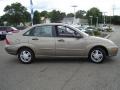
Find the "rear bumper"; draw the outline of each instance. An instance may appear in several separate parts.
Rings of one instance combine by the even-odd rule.
[[[11,47],[6,46],[5,49],[5,51],[9,54],[13,55],[17,55],[17,51],[15,47],[9,46]]]

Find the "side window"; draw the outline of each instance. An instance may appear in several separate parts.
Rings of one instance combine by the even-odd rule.
[[[57,26],[57,32],[58,36],[63,37],[74,37],[75,35],[75,31],[68,27],[62,26]]]
[[[32,36],[45,37],[52,37],[52,26],[38,26],[36,27],[35,27],[30,30],[23,35]]]
[[[31,29],[24,33],[23,36],[33,36],[33,33],[35,28],[31,28]]]

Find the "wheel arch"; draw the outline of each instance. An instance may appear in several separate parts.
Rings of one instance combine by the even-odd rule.
[[[21,49],[22,49],[26,48],[31,50],[35,56],[34,50],[31,48],[27,46],[21,46],[23,47],[19,47],[17,51],[17,55],[18,53]]]
[[[110,56],[109,55],[107,48],[101,45],[99,45],[92,47],[89,51],[88,56],[92,50],[96,48],[100,48],[104,50],[105,50],[106,56]]]

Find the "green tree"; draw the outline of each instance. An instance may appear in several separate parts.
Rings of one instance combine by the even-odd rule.
[[[24,22],[30,22],[31,20],[31,14],[30,13],[26,11],[27,12],[24,12],[23,18]]]
[[[65,12],[61,12],[60,16],[61,14],[61,18],[62,20],[65,16],[66,18],[66,13]]]
[[[52,23],[53,22],[59,22],[64,18],[65,14],[66,13],[62,13],[59,11],[53,10],[53,11],[49,13],[49,17]]]
[[[76,12],[76,18],[84,18],[84,17],[86,13],[86,11],[82,10],[80,10]]]
[[[0,26],[3,26],[4,25],[1,17],[0,18]]]
[[[19,25],[21,21],[24,25],[26,21],[30,21],[28,20],[28,16],[31,14],[28,14],[27,9],[19,3],[15,2],[17,3],[10,4],[12,5],[7,5],[4,9],[5,15],[6,15],[10,16],[7,18],[7,21],[11,24],[15,25]],[[29,19],[30,19],[30,18],[29,17]]]
[[[39,24],[40,22],[40,14],[37,10],[36,12],[35,10],[33,20],[33,24]]]
[[[88,19],[90,25],[90,16],[92,16],[92,24],[95,25],[96,25],[97,18],[97,16],[99,20],[99,24],[102,20],[102,14],[98,8],[94,7],[92,8],[89,10],[88,10],[86,15]]]
[[[4,15],[0,17],[0,25],[3,26],[4,25],[4,21],[8,21],[9,17],[8,19],[9,15],[8,14],[4,14]]]
[[[74,14],[73,13],[69,13],[65,16],[70,17],[74,17]]]
[[[40,13],[40,17],[44,17],[47,18],[48,16],[48,12],[47,11],[43,11]]]

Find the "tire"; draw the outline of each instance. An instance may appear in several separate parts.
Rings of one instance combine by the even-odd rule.
[[[105,60],[106,56],[106,53],[104,49],[100,48],[93,48],[90,52],[88,57],[91,62],[96,63],[101,63]]]
[[[25,64],[29,64],[32,63],[35,58],[35,56],[32,50],[28,48],[23,48],[19,50],[18,53],[18,57],[19,61]]]

